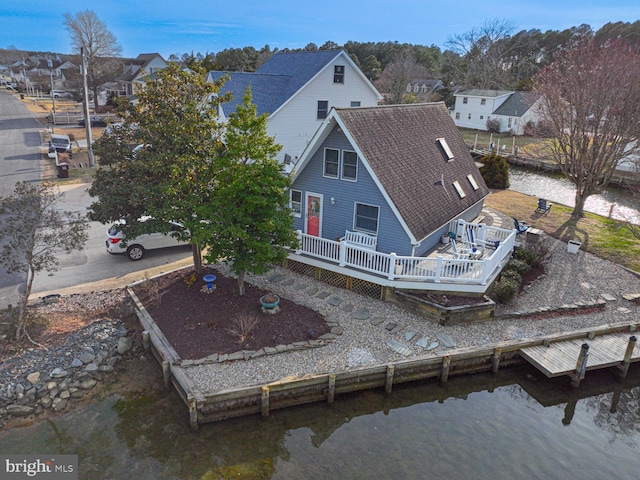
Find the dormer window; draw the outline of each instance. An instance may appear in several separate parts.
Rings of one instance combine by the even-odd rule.
[[[447,158],[447,161],[452,161],[454,158],[453,152],[452,152],[445,139],[446,138],[436,138],[437,141]]]
[[[343,65],[335,65],[334,68],[334,83],[337,83],[344,84],[345,66]]]

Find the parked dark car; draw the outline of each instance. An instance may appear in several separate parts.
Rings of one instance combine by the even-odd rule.
[[[90,120],[92,128],[93,127],[105,127],[108,125],[107,124],[104,119],[98,116],[90,116]],[[85,127],[85,119],[83,118],[79,120],[78,121],[78,125]]]

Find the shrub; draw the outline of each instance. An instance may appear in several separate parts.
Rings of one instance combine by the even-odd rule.
[[[514,258],[507,265],[504,270],[506,272],[517,272],[520,276],[526,272],[531,268],[530,264],[525,261],[520,259]]]
[[[486,126],[488,131],[491,133],[499,133],[500,131],[500,123],[499,119],[493,118],[488,118],[486,122]]]
[[[531,247],[534,257],[530,264],[534,268],[544,267],[547,264],[551,257],[551,253],[548,247],[544,241],[540,241]]]
[[[522,281],[522,277],[521,274],[517,271],[512,269],[510,270],[505,270],[502,272],[501,279],[513,280],[518,286],[519,287]]]
[[[238,342],[242,343],[248,339],[250,333],[258,323],[259,318],[256,314],[237,314],[232,320],[232,325],[227,329],[228,333],[238,338]]]
[[[497,283],[495,287],[494,292],[496,299],[499,303],[505,303],[512,299],[516,294],[518,292],[520,283],[515,281],[516,280],[508,275],[504,275]]]
[[[484,165],[480,170],[483,178],[489,188],[501,189],[505,189],[509,187],[509,168],[506,160],[495,152],[481,158],[480,162]]]
[[[514,254],[513,258],[519,260],[523,261],[529,265],[531,265],[535,260],[536,254],[532,248],[526,247],[518,248]]]

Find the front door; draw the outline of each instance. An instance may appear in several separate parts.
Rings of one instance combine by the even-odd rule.
[[[306,202],[306,232],[308,235],[317,236],[321,236],[321,223],[322,201],[322,195],[319,194],[307,193]]]

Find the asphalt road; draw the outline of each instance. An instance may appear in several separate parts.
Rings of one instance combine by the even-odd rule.
[[[190,263],[191,252],[189,247],[178,247],[145,252],[145,258],[134,263],[122,255],[108,255],[104,242],[107,226],[92,221],[89,231],[89,238],[83,250],[74,252],[69,255],[61,254],[59,258],[59,270],[50,274],[42,272],[35,277],[31,297],[52,293],[88,292],[102,289],[120,287],[145,276],[170,270]],[[49,161],[40,151],[41,143],[41,126],[21,102],[6,91],[0,89],[0,161],[2,165],[0,172],[0,196],[10,195],[17,181],[40,181]],[[60,186],[64,196],[59,209],[85,213],[92,200],[87,193],[88,184]],[[10,304],[16,304],[24,279],[23,275],[9,275],[0,265],[0,308],[5,308]]]

